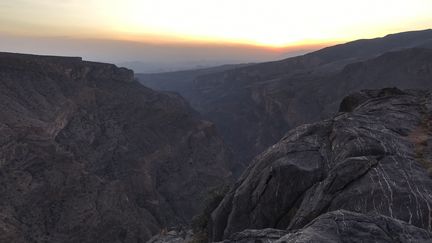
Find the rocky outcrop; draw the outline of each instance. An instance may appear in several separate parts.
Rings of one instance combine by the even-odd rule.
[[[332,239],[348,239],[349,234],[359,237],[370,229],[373,233],[367,235],[388,242],[393,242],[386,238],[386,233],[404,240],[428,238],[432,229],[432,179],[431,174],[432,156],[430,152],[432,128],[432,93],[427,91],[401,90],[393,88],[380,90],[366,90],[352,95],[345,98],[337,115],[321,122],[301,126],[288,132],[285,137],[256,158],[212,214],[211,240],[220,241],[246,229],[258,229],[271,228],[290,231],[301,230],[296,233],[290,233],[285,242],[310,242],[306,239],[332,242]],[[324,215],[337,210],[345,210],[356,213],[336,213]],[[403,229],[409,236],[405,236],[398,229]],[[347,221],[337,220],[346,215]],[[338,226],[348,224],[346,230]],[[383,225],[391,225],[378,232]],[[376,216],[364,216],[356,214],[370,214]],[[346,231],[339,234],[337,230]],[[399,220],[406,223],[400,225]]]
[[[85,62],[80,58],[46,57],[5,53],[0,53],[0,187],[0,242],[144,242],[165,227],[176,224],[186,224],[202,207],[206,191],[230,178],[228,167],[230,156],[212,123],[201,120],[182,98],[174,94],[156,92],[137,83],[131,71],[108,64]]]

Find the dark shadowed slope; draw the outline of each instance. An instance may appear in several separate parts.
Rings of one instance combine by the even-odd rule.
[[[221,72],[198,76],[191,85],[178,87],[174,75],[170,81],[164,80],[164,89],[179,92],[187,98],[195,108],[207,118],[214,122],[221,132],[225,140],[234,150],[238,160],[243,161],[248,161],[255,155],[281,138],[285,131],[298,125],[315,121],[332,113],[342,97],[353,91],[363,88],[367,88],[372,82],[374,87],[400,86],[406,88],[415,88],[425,85],[423,88],[431,87],[432,82],[419,81],[415,79],[390,79],[402,73],[403,77],[418,76],[430,77],[429,60],[424,59],[424,55],[430,55],[429,51],[411,51],[415,54],[394,53],[390,65],[380,58],[370,64],[357,64],[362,65],[377,66],[352,75],[367,79],[363,83],[358,80],[352,80],[348,74],[353,71],[343,69],[349,64],[376,58],[386,52],[395,51],[416,47],[432,47],[432,30],[425,30],[394,34],[381,38],[366,40],[360,40],[327,48],[301,56],[274,62],[257,64]],[[400,65],[406,66],[411,65],[412,70],[402,69]],[[421,74],[413,72],[422,69],[426,69],[426,73]],[[383,74],[385,79],[381,78],[377,73]],[[418,59],[417,54],[422,55]],[[410,59],[405,57],[411,55]],[[398,58],[402,59],[397,63]]]
[[[255,158],[250,166],[212,214],[211,236],[214,241],[226,239],[230,242],[254,242],[259,239],[271,242],[280,238],[281,242],[432,242],[432,216],[432,156],[431,152],[432,140],[432,93],[425,91],[385,89],[364,91],[350,95],[343,100],[338,114],[331,118],[314,124],[304,125],[292,130],[280,141]],[[276,230],[260,230],[272,227]]]
[[[131,71],[108,64],[85,62],[78,58],[48,57],[0,53],[0,175],[0,242],[143,242],[159,231],[161,227],[188,222],[201,208],[206,191],[210,188],[226,181],[231,176],[228,169],[229,155],[211,122],[200,120],[183,99],[177,95],[156,92],[141,85],[135,81]]]

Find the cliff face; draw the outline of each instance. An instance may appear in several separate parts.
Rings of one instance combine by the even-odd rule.
[[[228,166],[230,156],[212,124],[199,118],[181,97],[173,94],[156,92],[135,82],[131,71],[106,64],[85,62],[78,58],[47,57],[0,53],[0,175],[0,242],[144,242],[163,227],[188,222],[200,209],[207,190],[231,178]]]
[[[225,239],[229,242],[252,242],[257,239],[280,240],[280,242],[336,242],[356,239],[385,242],[431,241],[432,165],[431,143],[432,139],[432,93],[425,91],[385,89],[381,90],[368,90],[353,94],[344,99],[336,116],[321,122],[301,126],[288,132],[286,136],[277,143],[255,158],[250,166],[212,214],[211,239],[215,241]],[[267,230],[243,231],[247,229],[263,229],[274,228],[274,230]]]

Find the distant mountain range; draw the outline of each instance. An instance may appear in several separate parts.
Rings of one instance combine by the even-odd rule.
[[[179,73],[169,73],[146,75],[137,74],[137,78],[145,85],[158,90],[173,91],[180,93],[206,118],[214,122],[236,155],[236,159],[242,161],[246,164],[257,154],[280,139],[286,131],[298,125],[319,120],[332,114],[343,97],[351,92],[366,88],[379,88],[393,86],[404,88],[432,88],[430,69],[431,51],[427,49],[432,47],[432,30],[424,30],[389,35],[382,38],[359,40],[326,48],[305,55],[272,62],[249,65],[229,66],[228,70],[208,69],[205,73],[201,70]],[[185,78],[183,73],[189,73]]]
[[[152,62],[134,61],[129,62],[123,62],[116,65],[134,70],[135,72],[149,74],[150,76],[155,73],[176,72],[195,70],[207,69],[215,67],[224,66],[224,62],[220,61],[214,62],[210,61],[182,62],[168,63],[170,62]]]

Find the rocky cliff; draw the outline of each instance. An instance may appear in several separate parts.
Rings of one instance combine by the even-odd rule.
[[[402,90],[393,88],[380,90],[367,90],[350,95],[342,101],[338,114],[329,119],[315,123],[301,126],[288,132],[280,141],[255,158],[236,184],[227,194],[212,215],[210,233],[212,241],[241,242],[254,242],[258,240],[271,242],[432,242],[432,155],[431,151],[432,141],[432,93],[428,91]]]
[[[108,64],[86,62],[78,58],[52,57],[0,53],[0,180],[0,242],[144,242],[163,228],[171,225],[187,223],[201,208],[206,191],[230,178],[228,164],[230,156],[212,123],[201,120],[182,98],[174,94],[156,92],[139,84],[131,71]]]

